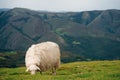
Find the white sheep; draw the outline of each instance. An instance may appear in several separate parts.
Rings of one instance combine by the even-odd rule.
[[[25,60],[26,68],[27,66],[26,72],[28,72],[28,71],[32,73],[30,74],[34,74],[38,71],[43,72],[49,69],[52,69],[52,73],[55,74],[56,74],[56,68],[58,68],[60,64],[60,51],[59,47],[56,43],[52,42],[44,42],[37,44],[33,45],[28,49],[26,53]]]

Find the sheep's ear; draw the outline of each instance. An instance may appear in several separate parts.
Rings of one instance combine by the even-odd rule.
[[[38,69],[36,70],[41,71],[39,67],[36,68]]]
[[[29,68],[27,68],[25,72],[28,72],[29,70]]]

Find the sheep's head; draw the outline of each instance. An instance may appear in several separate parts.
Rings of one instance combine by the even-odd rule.
[[[39,67],[35,65],[32,65],[28,67],[26,71],[26,72],[30,71],[32,76],[34,74],[38,71],[41,71]]]

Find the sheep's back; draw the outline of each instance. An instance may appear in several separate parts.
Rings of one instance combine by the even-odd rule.
[[[48,70],[46,69],[54,66],[56,65],[56,64],[60,62],[60,53],[59,46],[57,44],[50,42],[45,42],[47,43],[42,43],[35,46],[39,46],[37,48],[37,50],[41,56],[40,57],[41,60],[40,65],[41,68],[47,68],[44,70]]]

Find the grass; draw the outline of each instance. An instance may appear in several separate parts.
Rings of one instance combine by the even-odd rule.
[[[51,75],[51,72],[49,71],[45,72],[42,74],[39,73],[39,72],[35,75],[30,75],[30,73],[25,73],[25,69],[26,69],[25,67],[13,68],[0,68],[0,80],[120,80],[120,61],[118,60],[114,60],[116,61],[99,61],[83,62],[75,62],[71,63],[63,64],[61,66],[57,71],[57,75]]]

